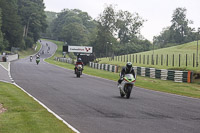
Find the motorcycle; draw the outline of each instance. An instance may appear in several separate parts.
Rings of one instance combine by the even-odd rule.
[[[77,65],[76,72],[76,76],[80,78],[80,75],[82,75],[82,69],[83,71],[82,65]]]
[[[31,55],[30,58],[30,62],[32,62],[33,57]]]
[[[40,60],[40,58],[36,58],[36,60],[37,66],[39,64]]]
[[[125,74],[125,77],[124,75],[122,83],[118,85],[118,87],[120,91],[120,96],[122,97],[126,96],[127,99],[129,99],[131,94],[132,88],[133,88],[135,84],[136,78],[133,78],[135,77],[131,74]]]

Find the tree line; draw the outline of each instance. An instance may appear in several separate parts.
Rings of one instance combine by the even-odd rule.
[[[88,13],[77,9],[70,10],[65,8],[61,13],[46,12],[48,18],[54,16],[54,19],[49,19],[52,20],[48,22],[49,27],[47,28],[48,33],[44,35],[48,38],[59,40],[64,42],[68,45],[86,45],[93,46],[95,54],[98,57],[110,56],[127,54],[141,52],[150,50],[156,48],[162,48],[171,46],[178,45],[196,40],[200,36],[195,32],[194,28],[189,27],[189,23],[190,24],[194,23],[186,18],[186,8],[176,8],[172,15],[171,26],[164,28],[162,32],[158,36],[154,36],[153,43],[143,37],[140,33],[142,27],[146,20],[140,17],[138,13],[131,13],[127,11],[120,10],[116,10],[114,5],[108,5],[99,16],[95,19],[88,15]]]
[[[40,38],[40,33],[45,31],[47,27],[46,16],[44,11],[45,7],[43,1],[44,0],[0,0],[0,51],[7,50],[11,50],[12,47],[14,47],[22,49],[31,48],[36,41]]]
[[[163,30],[160,34],[160,35],[154,37],[153,42],[153,43],[156,47],[157,48],[162,48],[177,45],[181,44],[186,43],[200,39],[199,33],[200,31],[200,27],[196,32],[195,29],[190,27],[189,24],[193,24],[193,22],[192,20],[188,20],[186,16],[187,10],[186,8],[180,8],[180,7],[175,9],[172,15],[171,25],[163,29]]]
[[[93,18],[87,14],[89,13],[76,9],[71,9],[73,10],[65,9],[59,13],[50,12],[46,12],[48,20],[49,20],[48,24],[47,33],[42,35],[47,38],[59,40],[64,42],[68,45],[89,46],[94,46],[94,52],[97,57],[106,56],[118,55],[136,52],[144,51],[149,50],[151,44],[149,40],[144,39],[140,33],[140,30],[145,20],[140,17],[137,13],[131,13],[127,11],[123,11],[121,10],[117,11],[114,6],[108,5],[100,15],[97,19],[91,19]],[[53,17],[56,19],[49,19]]]

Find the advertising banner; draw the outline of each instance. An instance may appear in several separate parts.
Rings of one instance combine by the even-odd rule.
[[[93,48],[88,46],[68,46],[68,52],[81,53],[92,53],[93,52]]]

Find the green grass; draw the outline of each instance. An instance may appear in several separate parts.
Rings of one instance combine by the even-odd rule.
[[[18,88],[12,84],[0,82],[0,101],[7,110],[7,111],[1,114],[0,115],[0,133],[73,133],[73,131],[68,128],[63,122],[59,120],[45,109],[39,104],[26,94]]]
[[[36,42],[38,43],[34,45],[33,48],[29,48],[25,50],[20,51],[18,52],[19,56],[20,59],[25,58],[30,55],[32,55],[36,53],[40,50],[41,46],[39,42]],[[37,44],[37,49],[36,50],[34,49]]]
[[[165,92],[173,94],[175,94],[192,97],[196,98],[200,98],[200,84],[188,83],[176,83],[172,81],[165,81],[158,79],[154,79],[146,77],[137,76],[136,86],[139,87],[157,91]],[[116,85],[119,77],[119,73],[115,73],[109,72],[103,70],[99,70],[91,68],[85,65],[83,73],[99,77],[116,81]],[[52,64],[69,69],[74,69],[74,66],[75,65],[66,63],[55,61],[52,56],[52,58],[51,58],[44,60]],[[57,57],[61,57],[61,55],[57,52],[56,51]],[[59,48],[61,48],[59,45],[58,50],[59,51],[63,50]],[[57,44],[60,45],[62,44]]]
[[[192,70],[196,72],[200,72],[200,65],[197,68],[196,65],[196,60],[197,42],[195,41],[193,42],[192,42],[180,45],[167,48],[160,49],[154,50],[154,64],[155,65],[151,65],[151,60],[153,52],[153,51],[149,51],[145,52],[130,54],[128,56],[128,61],[130,61],[134,63],[134,66],[153,67],[153,68],[164,69],[168,69],[187,70]],[[99,63],[106,64],[112,64],[117,65],[124,66],[127,60],[127,55],[123,55],[121,56],[115,56],[114,60],[109,60],[109,58],[99,58]],[[195,53],[195,67],[193,67],[193,53]],[[200,47],[198,48],[199,52],[199,59],[198,57],[199,65],[200,63]],[[161,55],[163,55],[163,65],[161,65]],[[180,68],[179,65],[179,54],[181,55],[180,57],[181,61],[180,64]],[[173,53],[174,55],[174,67],[172,63],[173,61]],[[158,54],[158,58],[157,63],[156,65],[156,58]],[[186,53],[187,55],[187,67],[186,64]],[[149,57],[149,64],[147,61],[148,55]],[[167,54],[168,56],[168,67],[167,64]],[[136,61],[136,54],[137,56],[137,64]],[[141,62],[140,59],[140,55],[141,57]],[[134,54],[134,58],[133,60],[133,56]],[[125,61],[124,59],[125,56]]]

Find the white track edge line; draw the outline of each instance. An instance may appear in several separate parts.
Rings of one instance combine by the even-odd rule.
[[[14,82],[10,84],[13,84],[19,88],[29,96],[32,98],[41,105],[49,112],[55,116],[56,118],[60,120],[72,130],[77,133],[81,133],[79,131],[72,126],[58,115],[54,112],[41,102],[30,94],[17,84],[13,81],[15,80],[11,80]],[[8,69],[9,67],[8,72],[8,73],[10,76],[11,78],[10,69],[10,61],[9,64]],[[5,82],[8,83],[10,82]]]
[[[60,120],[65,124],[71,129],[75,132],[78,133],[80,133],[78,130],[73,127],[58,115],[55,113],[45,105],[41,102],[26,91],[21,87],[15,83],[12,83],[19,88],[32,98],[45,108],[46,110],[52,114],[58,119]]]
[[[0,66],[2,66],[2,68],[3,68],[7,71],[8,71],[7,67],[6,69],[1,63]]]

